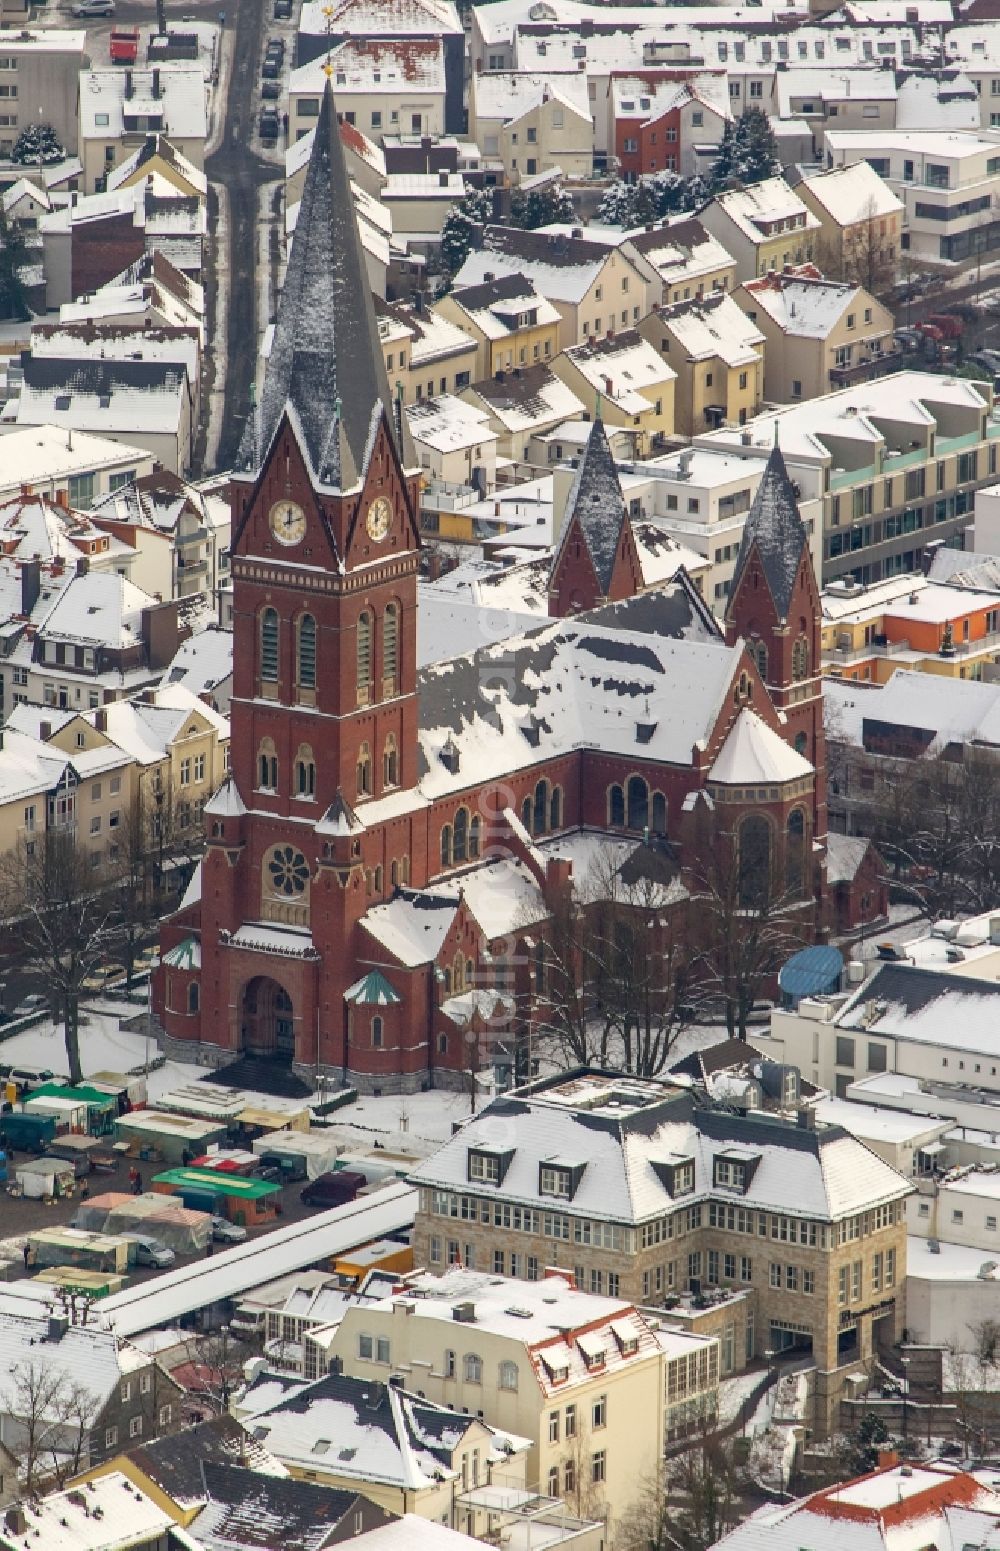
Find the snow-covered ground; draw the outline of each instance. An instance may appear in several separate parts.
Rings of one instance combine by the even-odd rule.
[[[159,1054],[155,1042],[149,1042],[141,1035],[122,1029],[118,1011],[105,1004],[99,1007],[88,1006],[83,1013],[85,1021],[80,1032],[81,1060],[85,1077],[101,1071],[126,1072],[137,1070],[156,1060]],[[59,1076],[67,1076],[68,1068],[62,1025],[45,1022],[0,1042],[0,1057],[5,1063],[52,1071]],[[204,1077],[206,1068],[195,1064],[171,1061],[148,1074],[148,1093],[151,1101],[175,1088]]]
[[[721,1425],[734,1421],[740,1407],[760,1382],[763,1375],[759,1370],[735,1375],[720,1381],[719,1390],[719,1416]],[[768,1401],[770,1391],[763,1396],[754,1416],[748,1424],[748,1431],[753,1431],[757,1421],[757,1414]],[[769,1416],[768,1410],[762,1419],[764,1426]]]

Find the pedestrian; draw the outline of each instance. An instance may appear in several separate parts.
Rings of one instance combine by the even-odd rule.
[[[142,1193],[142,1183],[141,1178],[137,1173],[133,1184],[132,1191],[133,1195],[138,1196]]]
[[[30,1270],[34,1269],[37,1263],[37,1251],[35,1247],[29,1243],[26,1248],[26,1268]]]
[[[30,1245],[26,1239],[23,1249],[23,1258],[25,1271],[29,1268]]]
[[[211,1237],[210,1237],[206,1246],[206,1258],[213,1256],[213,1242]]]

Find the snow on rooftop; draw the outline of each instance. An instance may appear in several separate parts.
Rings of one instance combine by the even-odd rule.
[[[731,785],[782,783],[804,779],[812,775],[812,766],[754,712],[745,706],[740,712],[709,772],[709,782]]]

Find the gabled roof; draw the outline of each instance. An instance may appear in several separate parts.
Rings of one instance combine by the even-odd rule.
[[[615,464],[600,416],[595,419],[569,495],[561,538],[553,559],[552,574],[559,567],[574,524],[578,527],[587,546],[602,594],[606,596],[610,589],[616,557],[627,518],[627,513]]]
[[[285,1468],[245,1431],[241,1425],[226,1412],[207,1421],[129,1449],[123,1458],[168,1497],[178,1508],[185,1510],[205,1501],[207,1495],[202,1466],[243,1465],[257,1476],[286,1476]]]
[[[358,1504],[358,1494],[286,1476],[261,1476],[256,1470],[239,1468],[235,1462],[222,1464],[205,1462],[203,1471],[207,1500],[193,1531],[209,1551],[293,1551],[319,1551],[343,1538],[336,1532]]]
[[[365,470],[379,410],[384,410],[393,425],[392,403],[332,92],[327,79],[301,202],[299,215],[258,410],[250,414],[236,461],[237,473],[256,475],[287,410],[315,483],[342,491],[355,486]],[[414,462],[405,425],[402,429],[402,460],[408,467]]]
[[[753,547],[757,549],[767,583],[780,619],[786,618],[801,557],[808,544],[807,534],[799,513],[795,493],[780,450],[776,443],[771,452],[745,525],[729,597],[734,596]]]

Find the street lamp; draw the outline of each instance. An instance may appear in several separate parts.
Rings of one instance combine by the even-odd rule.
[[[903,1369],[902,1386],[902,1436],[905,1441],[908,1436],[908,1382],[907,1371],[911,1360],[909,1356],[902,1356],[900,1360]]]

